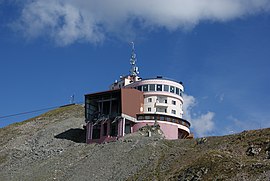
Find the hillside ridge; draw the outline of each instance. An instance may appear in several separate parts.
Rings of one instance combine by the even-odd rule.
[[[270,175],[270,128],[257,130],[245,131],[241,133],[232,135],[201,138],[190,140],[166,140],[157,134],[149,137],[141,132],[128,135],[114,142],[101,144],[85,144],[85,132],[83,128],[84,122],[84,109],[82,105],[73,105],[53,110],[36,117],[23,122],[13,124],[0,129],[0,180],[265,180],[269,181]]]

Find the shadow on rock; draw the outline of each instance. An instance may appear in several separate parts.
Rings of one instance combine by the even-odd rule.
[[[77,143],[85,143],[86,141],[86,131],[83,129],[76,128],[74,129],[70,129],[66,131],[55,136],[55,138],[59,139],[63,139],[70,140]]]

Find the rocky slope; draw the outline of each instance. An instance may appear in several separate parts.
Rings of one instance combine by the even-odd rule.
[[[85,138],[85,133],[83,129],[84,117],[84,111],[82,105],[75,105],[57,109],[21,123],[14,124],[0,129],[0,180],[261,180],[270,181],[270,129],[266,129],[250,131],[245,131],[239,134],[219,137],[209,137],[201,139],[187,140],[177,140],[171,141],[162,139],[162,136],[153,133],[150,138],[140,133],[131,134],[115,142],[103,144],[84,144]]]

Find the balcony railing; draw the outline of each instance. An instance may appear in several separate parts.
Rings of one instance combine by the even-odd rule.
[[[163,102],[156,102],[155,105],[157,107],[168,107],[168,104]]]
[[[98,112],[95,113],[91,114],[88,114],[86,118],[88,120],[86,121],[96,122],[98,120],[102,120],[109,119],[114,120],[114,118],[121,115],[120,113],[103,114],[102,114]]]

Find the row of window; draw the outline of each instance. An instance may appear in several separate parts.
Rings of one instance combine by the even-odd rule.
[[[140,115],[136,118],[139,120],[155,120],[166,121],[175,123],[180,124],[189,128],[190,126],[190,124],[185,121],[184,121],[181,119],[177,119],[172,117],[160,115]]]
[[[174,93],[180,96],[182,96],[183,91],[179,88],[174,86],[165,85],[161,84],[146,84],[148,85],[144,85],[136,87],[135,88],[139,90],[144,92],[153,91],[161,91]]]
[[[172,115],[173,114],[176,114],[176,110],[171,110]],[[151,107],[148,107],[147,111],[148,109],[148,112],[152,112]],[[164,112],[167,113],[167,109],[164,109]],[[158,110],[157,112],[159,112]]]

